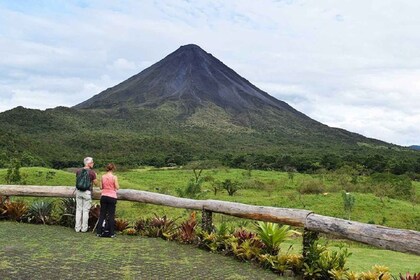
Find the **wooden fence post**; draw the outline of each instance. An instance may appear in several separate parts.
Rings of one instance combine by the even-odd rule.
[[[212,232],[213,230],[212,215],[212,211],[207,210],[203,208],[202,211],[202,229],[208,233]]]
[[[303,237],[303,250],[302,254],[305,262],[306,262],[306,260],[309,248],[318,240],[318,237],[319,233],[314,231],[309,230],[306,228],[304,228]]]

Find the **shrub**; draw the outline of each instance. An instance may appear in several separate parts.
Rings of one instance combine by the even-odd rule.
[[[226,190],[229,196],[233,196],[239,189],[239,183],[235,181],[229,180],[231,179],[227,179],[221,183],[222,188]]]
[[[303,265],[303,256],[300,254],[283,254],[285,255],[280,254],[274,255],[266,254],[260,256],[259,261],[268,265],[264,265],[270,268],[276,272],[282,274],[288,270],[291,270],[295,275],[299,275],[302,273]]]
[[[304,181],[298,188],[298,192],[301,194],[320,194],[325,192],[325,187],[321,180],[313,179],[312,179],[308,181]]]
[[[355,279],[362,280],[374,280],[378,279],[385,280],[390,280],[393,278],[392,277],[389,271],[389,268],[382,266],[374,265],[370,271],[360,273],[354,275],[358,278]]]
[[[188,220],[183,222],[180,227],[179,238],[181,242],[186,243],[192,243],[195,239],[195,229],[197,224],[196,217],[196,213],[192,212],[189,219]]]
[[[134,236],[138,234],[137,230],[134,228],[127,228],[123,230],[122,233],[126,235],[129,235]]]
[[[10,164],[5,177],[5,180],[7,184],[25,184],[25,182],[23,182],[22,177],[20,173],[21,163],[18,159],[13,159]]]
[[[345,211],[348,217],[348,219],[349,221],[351,217],[351,213],[354,207],[355,201],[355,197],[350,193],[343,191],[342,194],[344,211]]]
[[[168,219],[166,215],[162,217],[160,217],[155,214],[155,217],[149,220],[149,222],[147,223],[143,232],[146,236],[153,237],[159,237],[165,239],[171,240],[175,238],[177,233],[177,227],[174,220],[170,219]]]
[[[148,225],[149,225],[150,221],[149,219],[140,219],[136,221],[134,225],[134,228],[140,233],[144,232]]]
[[[239,229],[235,229],[237,230],[233,233],[233,236],[237,239],[239,243],[241,243],[247,240],[256,238],[256,234],[252,232],[245,230],[247,229],[240,228]]]
[[[176,191],[179,197],[184,197],[193,199],[197,199],[201,197],[203,194],[201,187],[203,180],[202,178],[197,179],[199,180],[192,179],[190,180],[185,188],[181,189],[182,188],[177,188]]]
[[[413,274],[415,275],[410,275],[410,274],[408,271],[405,276],[402,276],[400,273],[399,278],[401,280],[420,280],[420,273],[415,274],[417,273]]]
[[[129,227],[129,222],[127,220],[119,218],[118,218],[114,220],[116,221],[115,222],[114,226],[115,230],[122,232]]]
[[[289,229],[291,228],[286,225],[279,227],[279,225],[274,223],[266,222],[258,222],[257,231],[258,236],[266,246],[266,251],[273,255],[277,255],[280,249],[280,244],[297,232]]]
[[[9,219],[17,221],[21,221],[26,213],[28,209],[26,203],[23,201],[9,201],[4,204],[4,209],[2,213],[6,216],[7,219]]]
[[[347,269],[345,266],[347,259],[351,254],[345,249],[340,249],[340,251],[330,251],[324,246],[320,245],[316,242],[309,247],[305,258],[304,259],[304,266],[303,271],[304,275],[304,279],[329,279],[332,277],[331,272],[337,277],[344,273]]]
[[[58,223],[63,226],[70,227],[74,227],[75,223],[76,203],[76,199],[74,198],[62,198],[60,202],[59,207],[60,217]]]
[[[261,251],[264,246],[264,242],[263,244],[259,239],[254,238],[248,239],[243,240],[240,244],[237,238],[234,237],[230,239],[229,246],[230,247],[232,252],[235,256],[236,257],[241,260],[253,260],[257,258],[260,254]]]
[[[51,215],[53,207],[53,203],[49,201],[35,201],[29,208],[27,216],[29,222],[39,223],[46,224],[51,222]]]
[[[210,250],[210,251],[214,252],[216,251],[223,252],[228,255],[231,251],[229,244],[230,240],[229,239],[233,237],[230,233],[230,229],[227,227],[225,223],[222,223],[221,226],[215,228],[215,231],[210,233],[206,232],[207,231],[198,230],[197,234],[198,242],[199,247]]]

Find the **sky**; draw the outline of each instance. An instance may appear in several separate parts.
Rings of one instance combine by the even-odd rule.
[[[294,0],[272,1],[265,0],[199,1],[178,0],[174,1],[142,1],[136,0],[116,1],[96,0],[88,1],[32,0],[24,1],[6,0],[0,2],[0,112],[19,106],[40,109],[75,105],[145,69],[182,45],[194,43],[215,56],[258,87],[316,120],[333,127],[338,127],[370,137],[401,145],[420,144],[420,16],[420,1],[365,0],[315,1]]]

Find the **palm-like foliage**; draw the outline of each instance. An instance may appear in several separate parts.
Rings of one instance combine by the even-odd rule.
[[[266,246],[268,253],[276,255],[280,249],[280,245],[286,240],[290,238],[296,232],[290,229],[290,227],[286,225],[279,227],[279,225],[275,223],[265,222],[258,222],[256,231],[259,237],[263,242]]]

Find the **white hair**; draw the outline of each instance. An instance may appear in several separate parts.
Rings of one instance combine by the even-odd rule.
[[[93,162],[93,158],[91,157],[86,157],[84,160],[84,164],[87,165]]]

